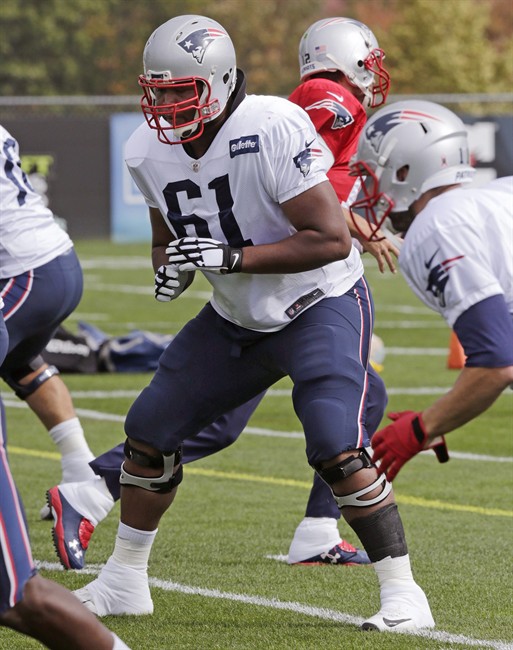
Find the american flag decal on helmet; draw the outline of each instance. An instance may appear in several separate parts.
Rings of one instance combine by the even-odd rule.
[[[227,37],[227,34],[221,30],[214,28],[203,28],[192,32],[183,39],[177,43],[183,50],[192,55],[197,62],[201,64],[208,46],[215,40],[219,38]]]

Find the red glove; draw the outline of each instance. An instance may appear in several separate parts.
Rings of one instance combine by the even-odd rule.
[[[410,411],[388,413],[389,419],[393,420],[393,423],[376,432],[371,439],[371,443],[373,450],[373,462],[380,461],[378,469],[380,474],[384,474],[389,481],[393,480],[403,465],[414,456],[425,449],[432,448],[437,456],[439,462],[447,462],[449,458],[444,436],[439,436],[427,445],[427,437],[421,413]]]

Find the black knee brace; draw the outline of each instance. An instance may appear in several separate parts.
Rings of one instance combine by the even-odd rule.
[[[166,454],[162,453],[160,457],[151,455],[145,452],[136,449],[131,445],[127,439],[125,443],[124,452],[127,458],[136,464],[142,467],[149,467],[157,469],[162,469],[162,475],[159,477],[144,477],[133,475],[127,472],[123,463],[121,467],[120,484],[127,486],[136,486],[151,491],[161,493],[169,493],[183,481],[183,467],[181,464],[182,451],[180,447],[177,451]],[[174,466],[179,464],[178,470],[174,473]]]
[[[385,476],[378,476],[378,478],[367,486],[355,492],[342,496],[333,495],[340,510],[345,506],[368,507],[376,504],[386,499],[392,489],[392,485],[387,481]],[[376,467],[365,448],[356,450],[357,455],[352,455],[331,467],[316,469],[321,478],[331,487],[340,480],[346,479],[356,472],[367,468]],[[371,499],[365,500],[360,498],[373,491],[378,487],[382,488],[380,493]]]
[[[18,381],[40,368],[46,363],[42,357],[38,356],[30,362],[27,365],[2,374],[4,381],[13,389],[15,393],[20,399],[24,400],[32,394],[43,384],[53,376],[60,374],[56,366],[50,365],[39,373],[31,382],[25,385],[20,384]]]

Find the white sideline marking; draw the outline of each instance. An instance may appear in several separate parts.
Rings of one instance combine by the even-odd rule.
[[[102,269],[106,268],[113,269],[125,269],[146,268],[150,274],[151,278],[151,264],[150,257],[137,256],[123,257],[119,257],[103,256],[105,257],[84,258],[80,257],[81,265],[84,270],[93,269]]]
[[[116,293],[133,294],[153,296],[154,292],[154,287],[149,285],[148,286],[104,284],[96,283],[93,285],[88,287],[88,291],[107,291]],[[209,300],[212,295],[212,291],[200,291],[188,290],[182,294],[181,299],[185,298],[194,299]]]
[[[389,321],[378,319],[375,323],[376,332],[382,329],[434,329],[432,328],[441,329],[445,329],[449,332],[447,324],[442,320],[435,320],[431,321],[427,320]]]
[[[360,627],[365,619],[338,611],[306,605],[302,603],[249,595],[191,586],[170,581],[149,577],[149,586],[171,592],[175,592],[190,595],[197,595],[209,598],[219,599],[287,611],[321,619],[343,623]],[[462,645],[466,647],[479,647],[492,648],[496,650],[513,650],[513,644],[508,642],[476,639],[462,635],[458,635],[440,631],[422,630],[411,636],[417,636],[443,643]],[[42,561],[35,562],[38,569],[57,571],[64,571],[60,563],[53,563]],[[88,567],[75,573],[97,576],[102,565],[89,565]],[[401,634],[405,635],[410,633],[402,632]]]
[[[385,345],[385,351],[386,355],[397,356],[448,356],[449,350],[448,348],[434,348],[404,347],[389,347]]]
[[[247,426],[242,432],[251,435],[256,435],[270,437],[293,439],[303,439],[305,435],[301,432],[291,431],[280,431],[257,427]],[[509,463],[513,462],[513,457],[496,456],[454,451],[450,450],[451,459],[505,463]],[[76,413],[80,417],[94,420],[124,423],[125,416],[86,409],[75,408]],[[92,395],[87,391],[77,392],[71,392],[74,397],[95,397],[105,398],[112,394],[108,391],[103,393],[100,391],[91,391]],[[5,398],[3,401],[5,407],[20,409],[29,408],[25,402]],[[117,397],[123,396],[136,397],[140,391],[113,391]],[[422,453],[429,454],[430,450]],[[283,391],[288,395],[290,391]]]

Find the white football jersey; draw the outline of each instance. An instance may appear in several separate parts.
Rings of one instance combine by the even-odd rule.
[[[399,258],[400,267],[413,291],[427,306],[440,313],[451,327],[462,313],[478,302],[495,295],[503,295],[510,311],[513,315],[513,177],[503,177],[495,180],[483,187],[450,190],[431,200],[414,220],[405,237]]]
[[[21,167],[18,142],[0,124],[0,279],[11,278],[48,263],[72,247],[72,242],[68,235],[55,222],[52,212],[45,206],[41,197],[32,187]]]
[[[187,236],[209,237],[238,248],[245,246],[276,242],[292,235],[295,230],[278,205],[327,180],[321,165],[322,153],[318,147],[314,127],[303,110],[284,99],[251,95],[244,99],[225,122],[206,153],[198,160],[189,157],[182,146],[165,144],[158,141],[156,132],[144,124],[133,133],[126,145],[125,158],[133,178],[150,207],[158,208],[170,229],[170,240]],[[228,275],[203,272],[213,287],[212,307],[223,317],[239,326],[258,331],[274,331],[285,327],[297,313],[324,297],[341,295],[351,288],[364,272],[358,252],[353,248],[348,259],[310,271],[292,274],[255,274],[239,273]]]

